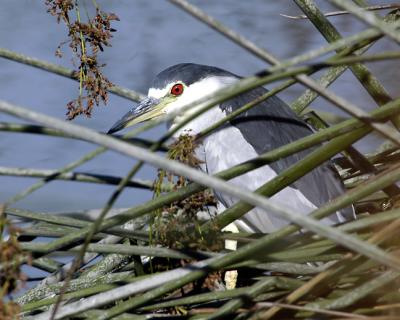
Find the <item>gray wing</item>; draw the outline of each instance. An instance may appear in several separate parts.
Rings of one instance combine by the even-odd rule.
[[[289,106],[277,97],[273,96],[232,120],[231,124],[240,130],[247,142],[251,144],[258,154],[261,154],[309,135],[313,132],[306,123],[302,120],[291,110]],[[309,201],[319,207],[330,200],[344,193],[344,187],[338,175],[331,162],[332,161],[328,161],[301,178],[290,186],[301,191]],[[232,112],[267,92],[265,88],[260,87],[220,104],[220,108],[228,114]],[[273,169],[277,174],[281,172],[302,159],[317,147],[314,147],[297,153],[268,165]],[[339,212],[348,220],[354,219],[354,213],[352,208],[345,208]]]

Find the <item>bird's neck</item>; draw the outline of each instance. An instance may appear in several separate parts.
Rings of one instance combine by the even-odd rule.
[[[176,138],[183,134],[196,135],[207,129],[212,125],[218,121],[226,117],[226,113],[218,106],[213,107],[194,119],[190,120],[189,122],[185,123],[190,116],[194,114],[198,110],[190,110],[193,112],[186,112],[174,118],[174,119],[170,124],[169,131],[176,130],[177,126],[182,126],[172,135]]]
[[[195,118],[187,123],[186,122],[189,118],[205,107],[207,101],[187,109],[184,107],[196,101],[199,101],[207,95],[211,95],[215,92],[223,88],[232,84],[238,80],[237,78],[224,76],[218,77],[213,76],[202,80],[189,86],[186,90],[185,94],[175,103],[170,105],[171,111],[181,110],[178,115],[174,117],[173,121],[169,125],[171,130],[175,129],[178,126],[182,126],[174,136],[178,136],[183,133],[197,134],[204,130],[217,121],[225,117],[225,113],[217,106],[215,106]]]

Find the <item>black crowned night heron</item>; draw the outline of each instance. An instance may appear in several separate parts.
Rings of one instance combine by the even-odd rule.
[[[204,162],[200,168],[208,173],[213,174],[256,157],[261,154],[304,137],[312,133],[308,125],[295,114],[282,100],[274,96],[261,103],[237,117],[204,138],[196,151],[197,157]],[[146,98],[119,120],[108,132],[112,133],[147,120],[153,119],[161,115],[177,111],[184,106],[240,79],[240,77],[227,71],[214,67],[189,63],[183,63],[168,68],[156,76]],[[290,208],[299,214],[305,215],[344,192],[344,188],[331,163],[327,162],[273,196],[269,199]],[[193,134],[198,133],[242,106],[267,92],[265,88],[259,87],[214,107],[190,122],[177,132],[176,136],[186,132]],[[230,180],[233,184],[254,190],[311,152],[312,151],[308,149]],[[288,222],[260,209],[255,208],[235,223],[238,228],[248,232],[271,232],[289,223]],[[342,222],[352,218],[354,214],[352,208],[347,208],[337,212],[325,220],[328,223]],[[216,192],[220,209],[231,206],[238,200],[227,195]],[[194,110],[190,109],[176,116],[169,125],[173,127]]]

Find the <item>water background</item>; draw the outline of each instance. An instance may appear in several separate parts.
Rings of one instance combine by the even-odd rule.
[[[264,69],[267,64],[164,0],[98,0],[102,9],[117,14],[121,20],[112,25],[119,31],[114,34],[111,48],[107,48],[100,56],[100,61],[108,65],[103,70],[112,82],[145,93],[154,75],[168,66],[183,62],[193,62],[217,66],[245,76]],[[280,13],[295,15],[302,14],[291,0],[259,0],[237,1],[230,0],[208,1],[191,1],[209,14],[268,50],[281,59],[288,58],[325,44],[325,41],[308,20],[292,20],[282,17]],[[68,46],[64,47],[65,57],[61,60],[54,55],[57,45],[66,39],[66,27],[62,24],[57,24],[54,17],[47,13],[43,0],[0,0],[0,46],[30,56],[72,68],[68,53]],[[66,103],[78,95],[78,83],[37,69],[0,58],[0,99],[5,100],[64,120]],[[0,166],[46,169],[57,169],[81,157],[96,147],[87,143],[68,139],[0,132]],[[17,207],[41,211],[70,211],[102,207],[115,187],[90,184],[55,181],[16,204]],[[100,131],[107,131],[113,123],[134,104],[130,101],[111,95],[109,105],[94,109],[92,118],[79,117],[75,123]],[[77,171],[123,176],[135,164],[133,160],[112,152],[108,152],[82,166]],[[348,71],[331,89],[366,110],[373,109],[376,105]],[[399,64],[392,61],[372,64],[371,69],[393,97],[398,97]],[[5,200],[34,183],[36,179],[17,178],[0,176],[0,202]],[[152,198],[150,192],[127,188],[116,204],[117,207],[129,207]],[[353,17],[341,16],[330,19],[339,29],[343,35],[351,35],[365,26]],[[302,86],[296,85],[280,95],[283,100],[291,102],[304,90]],[[380,143],[375,136],[357,146],[364,152],[372,150]],[[137,178],[152,180],[155,176],[155,169],[146,166],[138,173]],[[385,39],[368,52],[396,49],[396,45]],[[317,109],[339,112],[322,99],[318,99],[312,106]],[[148,138],[155,139],[165,132],[165,126],[160,126],[142,136]],[[13,118],[0,113],[0,121],[21,122]],[[326,11],[334,9],[325,1],[316,1]],[[92,1],[85,1],[87,7],[92,8]],[[370,1],[370,5],[382,1]]]

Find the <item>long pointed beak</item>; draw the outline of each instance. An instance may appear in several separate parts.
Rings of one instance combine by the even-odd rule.
[[[114,124],[107,134],[111,134],[121,130],[139,123],[153,119],[163,114],[165,105],[161,100],[150,97],[143,100],[135,107],[128,112],[118,121]]]

